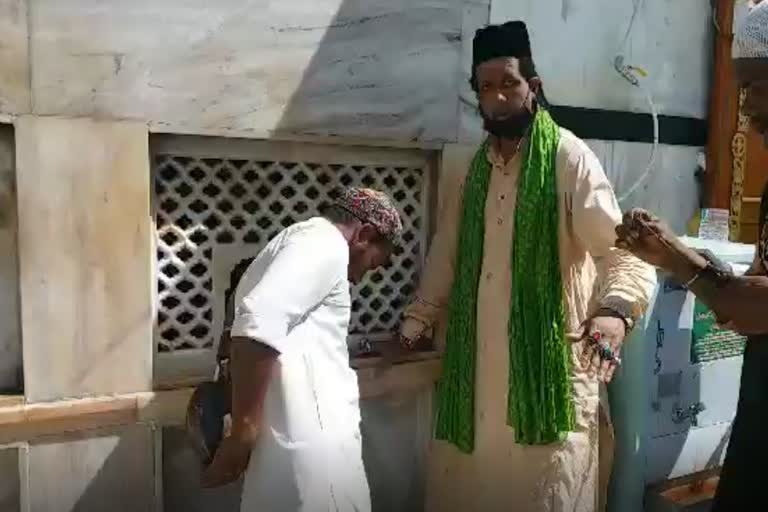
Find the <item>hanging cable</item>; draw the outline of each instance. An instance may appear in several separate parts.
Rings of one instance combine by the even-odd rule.
[[[647,180],[654,168],[657,151],[659,143],[659,129],[658,112],[652,97],[650,91],[639,82],[637,86],[644,93],[650,109],[653,123],[653,144],[648,164],[644,172],[635,182],[618,200],[620,203],[625,201],[628,198]]]
[[[643,5],[643,0],[633,0],[633,12],[619,53],[614,60],[614,69],[626,80],[633,86],[637,87],[642,91],[649,106],[653,124],[653,144],[648,164],[641,175],[618,200],[621,203],[631,196],[650,176],[654,168],[655,161],[659,143],[659,127],[658,112],[651,93],[649,89],[643,85],[642,81],[648,77],[648,73],[641,68],[625,64],[624,57],[638,14]]]

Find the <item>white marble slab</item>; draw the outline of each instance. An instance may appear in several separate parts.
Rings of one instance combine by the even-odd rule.
[[[11,114],[28,113],[30,109],[30,80],[28,50],[27,13],[27,0],[0,0],[0,113]]]
[[[23,335],[25,396],[29,403],[100,394],[147,391],[152,389],[153,324],[153,236],[150,212],[150,181],[146,127],[139,123],[23,116],[16,123],[18,231],[21,326]]]
[[[36,113],[149,120],[153,130],[266,136],[274,132],[331,136],[336,135],[392,139],[454,140],[457,132],[457,86],[455,78],[459,64],[461,0],[315,0],[309,3],[298,0],[169,0],[162,2],[151,0],[94,2],[90,0],[39,0],[31,4],[33,87]]]
[[[636,206],[648,209],[667,220],[676,232],[683,234],[689,221],[698,207],[698,189],[695,179],[699,154],[704,148],[681,146],[659,145],[652,170],[647,177],[635,191],[620,203],[623,211]],[[588,140],[587,143],[599,158],[619,198],[624,197],[644,173],[648,165],[653,144],[616,141],[606,141]]]
[[[478,113],[478,103],[476,94],[471,88],[470,83],[473,49],[473,40],[476,30],[488,24],[490,13],[490,0],[472,0],[464,3],[462,21],[462,49],[461,68],[459,76],[459,93],[460,97],[459,114],[459,142],[479,142],[484,136],[481,118]]]
[[[641,112],[648,112],[648,106],[644,94],[621,77],[612,67],[617,54],[624,54],[626,63],[644,68],[650,74],[643,83],[651,92],[662,114],[705,118],[707,114],[712,62],[712,39],[715,31],[710,3],[696,0],[655,1],[575,0],[492,0],[490,21],[496,23],[522,18],[528,24],[535,59],[549,98],[553,104]],[[624,43],[635,5],[639,6],[632,31]]]

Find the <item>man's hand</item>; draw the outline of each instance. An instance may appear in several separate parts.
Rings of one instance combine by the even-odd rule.
[[[252,448],[252,443],[238,436],[230,436],[224,438],[217,449],[213,460],[209,466],[204,470],[202,478],[202,486],[205,488],[217,487],[229,484],[238,480],[247,469]]]
[[[685,247],[665,222],[644,209],[634,209],[624,214],[623,223],[616,228],[617,241],[616,246],[621,249],[627,250],[639,258],[651,264],[666,270],[673,270],[677,264]]]
[[[621,345],[626,335],[626,324],[622,319],[614,316],[596,316],[586,322],[580,332],[568,336],[573,342],[583,342],[583,349],[580,360],[583,369],[587,369],[590,377],[597,376],[600,380],[606,383],[611,381],[618,363]],[[591,341],[590,337],[598,335],[600,344],[607,344],[614,356],[614,360],[606,360],[601,358],[600,347]]]
[[[404,349],[416,351],[428,349],[432,347],[432,342],[429,330],[425,324],[418,320],[411,318],[404,318],[400,331],[397,337],[400,344]]]

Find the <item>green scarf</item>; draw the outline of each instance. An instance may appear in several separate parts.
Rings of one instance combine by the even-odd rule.
[[[570,349],[565,337],[565,316],[559,260],[558,227],[559,218],[556,176],[556,157],[559,140],[559,128],[547,111],[539,110],[534,119],[527,153],[522,166],[517,195],[514,238],[511,259],[512,282],[511,303],[508,324],[510,365],[507,422],[514,429],[517,442],[523,444],[548,444],[561,440],[574,427],[574,412],[570,382]],[[443,375],[439,384],[436,438],[451,442],[464,452],[471,453],[474,448],[474,405],[478,288],[483,256],[485,209],[492,168],[487,158],[487,139],[475,155],[465,182],[454,282],[449,303],[446,348],[443,365]]]

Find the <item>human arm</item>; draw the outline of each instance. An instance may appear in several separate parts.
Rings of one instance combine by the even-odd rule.
[[[346,246],[330,243],[316,234],[299,232],[293,235],[277,253],[263,274],[257,280],[246,274],[239,287],[245,287],[242,299],[237,303],[232,328],[230,371],[232,386],[231,435],[223,440],[203,477],[203,485],[213,487],[234,481],[245,471],[253,444],[260,434],[267,390],[280,353],[289,348],[287,336],[293,326],[324,299],[346,274],[347,261]]]
[[[571,226],[578,240],[595,260],[597,268],[597,283],[591,314],[583,328],[582,336],[600,332],[603,341],[608,342],[614,354],[618,356],[621,345],[628,331],[645,310],[656,282],[656,274],[653,268],[628,252],[614,247],[615,229],[621,222],[621,212],[613,190],[598,159],[587,147],[569,157],[569,174],[574,180],[568,188],[571,192],[568,202],[572,216]],[[593,345],[585,342],[584,364],[590,364],[592,372],[596,370],[602,380],[609,382],[616,366],[609,361],[601,361]]]
[[[617,230],[617,245],[624,246],[640,257],[670,273],[680,282],[686,285],[696,296],[714,312],[719,322],[724,324],[742,334],[764,334],[768,332],[768,316],[765,312],[768,305],[768,279],[760,269],[759,265],[753,265],[750,270],[758,275],[737,276],[724,273],[719,279],[716,273],[707,271],[708,259],[679,240],[666,223],[644,210],[636,209],[626,214],[623,223]]]
[[[247,469],[252,447],[259,435],[265,399],[271,375],[279,354],[276,350],[251,338],[235,337],[230,341],[230,364],[229,368],[232,388],[232,404],[231,411],[232,423],[230,435],[222,440],[211,463],[206,469],[202,481],[203,487],[216,487],[230,483],[238,479]]]
[[[451,145],[446,147],[443,153],[443,161],[439,183],[439,202],[436,219],[436,228],[415,297],[405,310],[400,331],[401,340],[410,348],[421,338],[433,339],[435,325],[446,312],[454,277],[459,227],[461,219],[464,180],[472,158],[477,149],[464,146]]]

